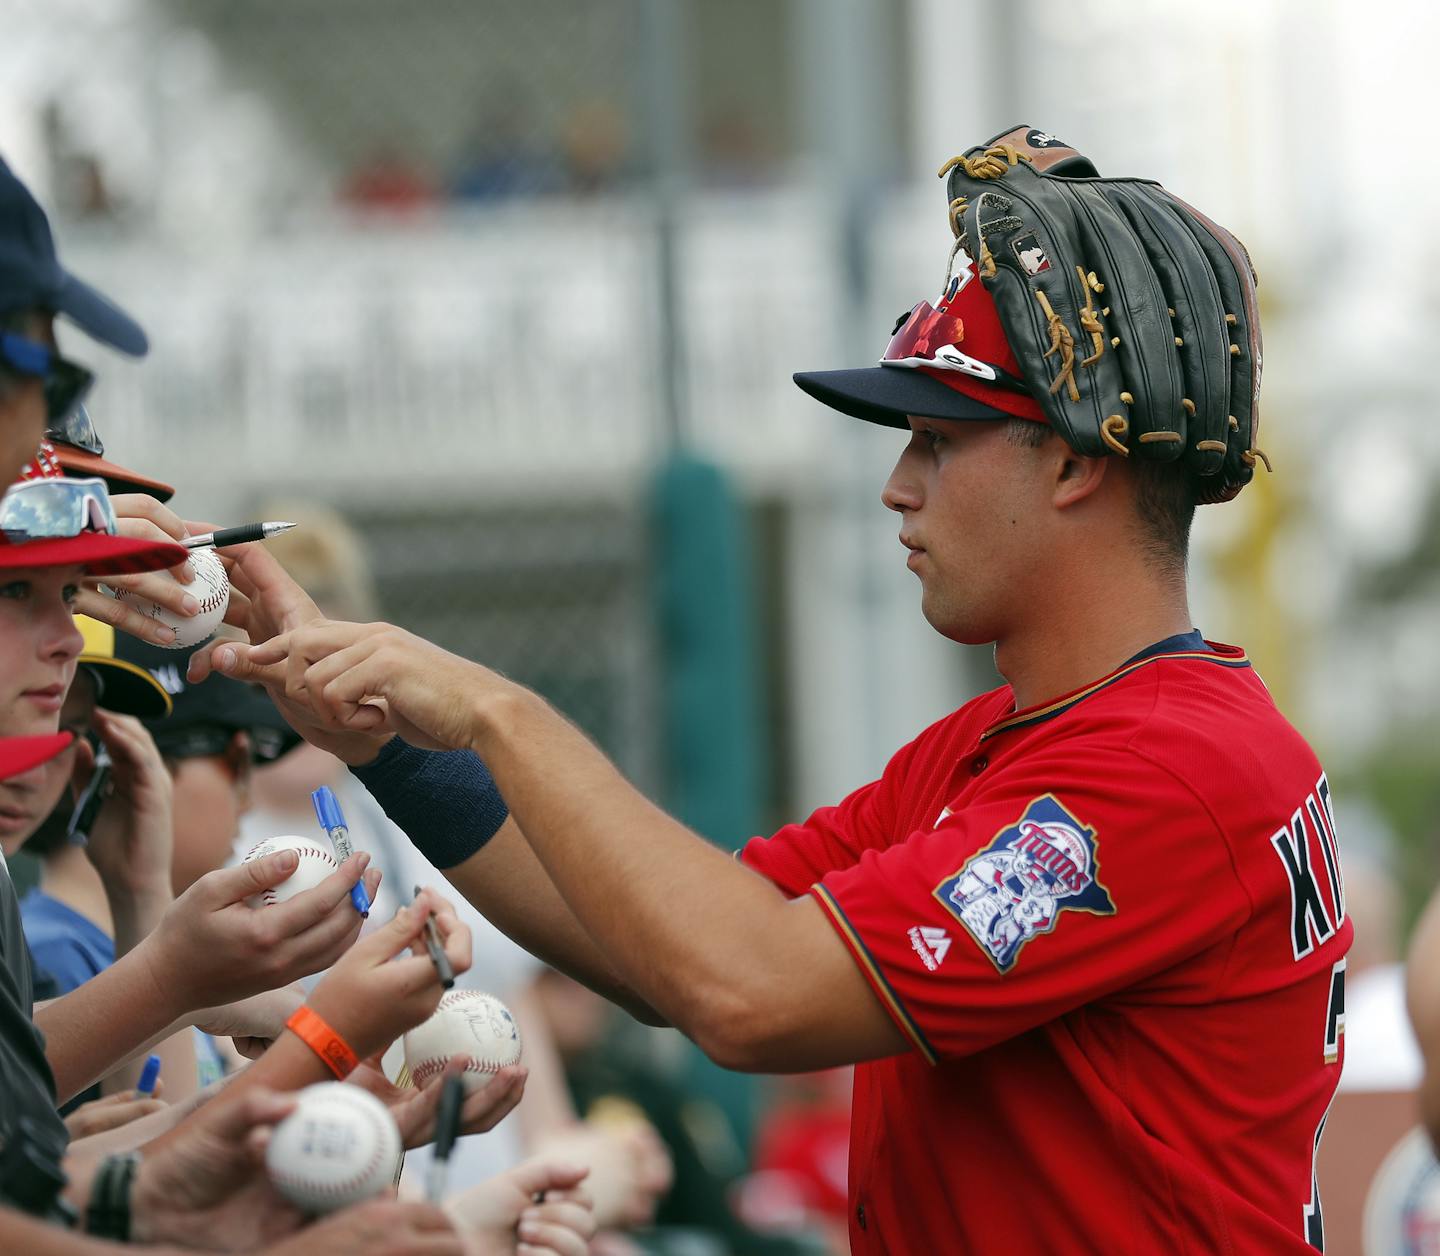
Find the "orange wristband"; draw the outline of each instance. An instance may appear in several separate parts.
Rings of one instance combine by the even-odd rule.
[[[338,1079],[342,1080],[358,1066],[359,1061],[354,1051],[329,1025],[324,1019],[307,1006],[301,1005],[286,1022],[286,1027],[296,1034],[322,1060]]]

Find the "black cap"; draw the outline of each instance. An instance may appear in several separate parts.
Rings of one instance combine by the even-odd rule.
[[[923,372],[893,367],[871,367],[795,373],[792,378],[801,389],[817,400],[841,413],[873,423],[899,428],[908,428],[907,416],[964,420],[1004,420],[1012,415],[949,387]]]
[[[47,217],[32,195],[4,161],[0,159],[0,314],[35,308],[65,316],[97,340],[133,356],[143,356],[148,350],[148,338],[137,322],[97,290],[65,271],[60,265]]]
[[[123,633],[116,633],[115,656],[148,671],[172,699],[173,711],[167,718],[143,721],[163,754],[176,759],[221,753],[235,732],[244,731],[250,736],[253,758],[260,763],[274,761],[298,745],[301,739],[283,718],[263,688],[214,673],[200,684],[190,684],[187,678],[188,663],[195,649],[177,650],[150,645]]]

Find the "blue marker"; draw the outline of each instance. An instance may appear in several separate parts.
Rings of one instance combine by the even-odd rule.
[[[330,838],[342,863],[353,853],[346,822],[336,796],[329,787],[322,786],[311,793],[312,802],[318,821]],[[362,881],[358,881],[351,889],[351,900],[357,911],[363,916],[369,916],[370,904]]]
[[[147,1058],[136,1088],[139,1095],[146,1096],[153,1094],[161,1068],[161,1057],[156,1054],[150,1054]]]

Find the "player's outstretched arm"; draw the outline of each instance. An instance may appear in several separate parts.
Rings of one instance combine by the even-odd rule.
[[[245,675],[262,674],[333,729],[365,732],[395,731],[411,745],[472,750],[486,763],[542,871],[622,983],[727,1067],[765,1071],[810,1069],[897,1053],[905,1041],[813,899],[787,900],[775,886],[711,846],[642,798],[580,733],[532,692],[392,626],[314,621],[255,647],[226,645],[215,653],[241,660]]]
[[[666,1024],[663,1017],[635,994],[622,980],[561,897],[511,817],[474,854],[452,865],[430,856],[454,887],[494,924],[523,947],[619,1005],[647,1024]],[[341,727],[307,701],[304,694],[288,694],[283,669],[250,666],[247,653],[222,640],[192,655],[189,679],[196,684],[213,670],[263,684],[285,718],[303,738],[358,770],[372,764],[395,736],[390,730],[367,731]],[[316,605],[263,545],[230,546],[222,555],[233,585],[228,619],[257,645],[322,618]],[[456,827],[456,844],[471,851],[482,843],[465,828],[472,823],[467,806],[437,816],[429,798],[423,804],[427,829],[439,823]],[[409,771],[401,771],[385,791],[417,788]],[[361,775],[393,819],[393,798],[381,795],[378,784]],[[207,525],[190,522],[191,532],[205,531]]]

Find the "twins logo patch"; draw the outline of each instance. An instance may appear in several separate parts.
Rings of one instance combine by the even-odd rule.
[[[952,912],[1002,974],[1010,970],[1024,945],[1039,935],[1053,931],[1061,914],[1069,909],[1110,916],[1116,909],[1108,891],[1098,879],[1095,831],[1082,824],[1054,796],[1048,794],[1031,801],[1018,821],[1000,830],[988,847],[971,857],[959,871],[936,887],[935,896]]]

